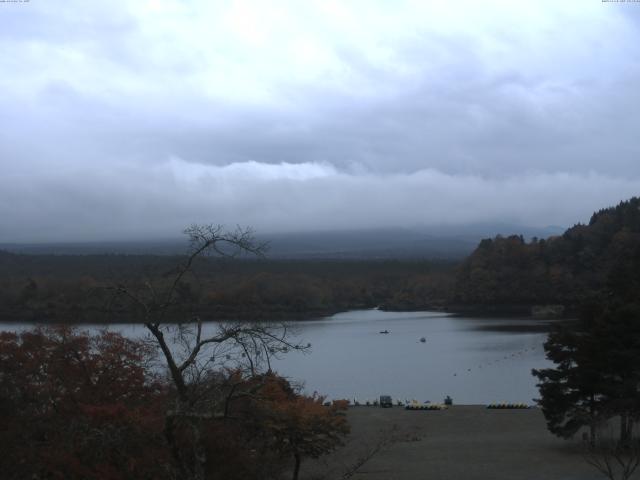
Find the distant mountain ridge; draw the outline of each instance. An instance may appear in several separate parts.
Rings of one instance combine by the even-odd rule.
[[[552,226],[541,228],[504,224],[477,224],[462,226],[440,226],[428,228],[394,228],[344,231],[293,232],[287,233],[258,234],[258,240],[269,242],[268,257],[278,259],[400,259],[421,258],[454,260],[463,258],[471,253],[483,237],[515,232],[527,238],[548,236],[561,233],[564,228]],[[124,242],[81,242],[26,244],[10,243],[0,244],[0,250],[28,254],[84,255],[90,254],[175,255],[185,252],[186,243],[183,239],[176,239]]]

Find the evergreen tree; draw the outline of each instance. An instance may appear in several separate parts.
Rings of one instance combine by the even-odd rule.
[[[593,443],[598,424],[614,417],[620,417],[620,442],[624,444],[631,440],[633,423],[640,417],[640,307],[636,304],[619,304],[610,300],[605,308],[603,302],[595,303],[584,309],[578,328],[563,327],[550,334],[545,346],[547,358],[556,364],[555,368],[534,370],[533,374],[540,380],[539,386],[541,397],[539,401],[551,432],[562,437],[572,437],[581,427],[589,427]]]
[[[553,433],[564,438],[572,437],[582,427],[589,426],[591,441],[595,439],[598,412],[602,399],[599,371],[591,360],[594,346],[589,335],[584,332],[573,331],[565,326],[551,333],[544,346],[547,358],[556,364],[555,368],[535,370],[531,373],[541,381],[538,385],[541,397],[538,401],[546,418],[548,429]]]

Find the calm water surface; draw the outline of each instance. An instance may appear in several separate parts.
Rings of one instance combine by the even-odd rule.
[[[375,310],[363,310],[343,313],[316,320],[291,323],[298,341],[313,344],[310,353],[293,352],[273,362],[274,369],[294,381],[303,383],[308,394],[316,391],[331,398],[373,399],[382,394],[389,394],[395,399],[440,402],[449,394],[455,403],[482,404],[497,402],[532,402],[538,395],[531,369],[548,367],[542,346],[547,334],[531,328],[541,323],[530,319],[482,318],[459,317],[437,312],[386,312]],[[146,331],[139,325],[111,325],[111,329],[133,336],[144,335]],[[0,329],[9,330],[24,328],[16,325],[0,324]],[[378,333],[388,329],[388,334]]]
[[[529,319],[481,318],[458,317],[438,312],[386,312],[373,310],[347,312],[323,319],[298,323],[295,331],[301,340],[312,342],[311,354],[293,353],[278,361],[275,368],[282,374],[304,382],[308,393],[316,390],[332,398],[373,399],[384,393],[400,399],[441,402],[445,395],[450,395],[456,403],[481,404],[496,402],[530,402],[539,396],[530,369],[549,366],[542,347],[547,334],[527,327],[539,326],[541,322]],[[379,334],[386,329],[390,334]],[[427,340],[423,343],[419,340],[423,337]]]

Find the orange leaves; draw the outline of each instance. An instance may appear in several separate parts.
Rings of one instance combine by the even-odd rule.
[[[257,402],[256,408],[262,420],[276,440],[277,446],[284,452],[291,454],[317,457],[330,452],[342,443],[341,438],[350,431],[346,419],[340,412],[346,408],[346,402],[336,402],[330,407],[323,406],[324,398],[316,394],[308,396],[295,393],[286,380],[273,374],[268,374],[265,386],[261,391],[261,400]]]

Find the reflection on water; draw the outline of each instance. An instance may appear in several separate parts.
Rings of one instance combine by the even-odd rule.
[[[273,362],[273,369],[297,382],[304,382],[308,394],[317,391],[332,398],[373,399],[382,394],[388,394],[395,398],[440,402],[449,394],[456,403],[481,404],[496,402],[530,402],[539,395],[530,369],[548,367],[542,347],[546,336],[539,321],[527,319],[485,318],[458,317],[438,312],[384,312],[376,310],[363,310],[343,313],[317,320],[290,323],[299,341],[312,344],[311,353],[292,352]],[[133,337],[145,336],[146,330],[140,325],[111,325],[112,329]],[[25,328],[17,325],[3,324],[0,329],[9,330]],[[378,333],[388,329],[388,334]]]

